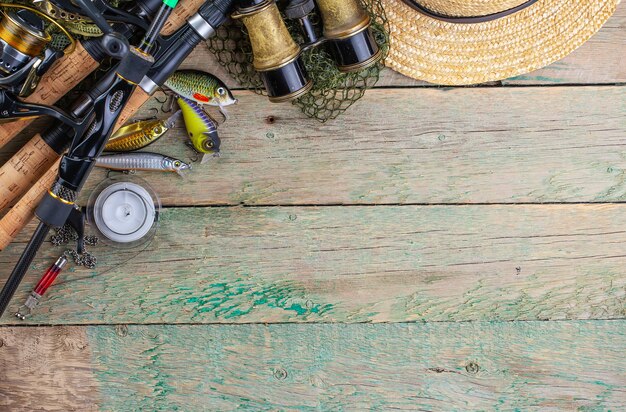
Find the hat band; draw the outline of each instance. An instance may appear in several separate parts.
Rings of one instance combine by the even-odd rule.
[[[450,16],[444,15],[429,9],[419,3],[415,0],[402,0],[409,6],[428,17],[446,22],[461,24],[471,24],[482,23],[496,20],[515,13],[528,7],[537,2],[539,0],[529,0],[517,6],[510,9],[487,15],[481,16]]]

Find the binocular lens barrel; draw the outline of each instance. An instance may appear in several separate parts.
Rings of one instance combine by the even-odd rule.
[[[359,71],[369,66],[379,60],[381,56],[381,52],[370,29],[367,28],[347,38],[333,40],[327,43],[328,50],[336,63],[339,70],[343,72],[354,72]]]
[[[361,70],[377,61],[381,56],[381,52],[374,38],[370,27],[371,19],[361,5],[358,0],[316,0],[321,14],[324,30],[324,37],[328,40],[327,45],[329,51],[339,70],[343,72],[353,72]]]
[[[253,67],[260,73],[269,96],[271,102],[280,102],[294,99],[310,90],[312,83],[309,79],[300,55],[301,49],[292,38],[281,16],[276,3],[272,0],[266,0],[258,3],[254,2],[249,3],[243,2],[232,17],[236,19],[241,19],[249,34],[254,56]]]
[[[305,68],[301,58],[299,57],[293,61],[277,69],[260,72],[263,82],[268,93],[269,101],[277,103],[294,99],[309,91],[312,87],[312,83],[309,79]]]
[[[301,58],[302,49],[292,38],[274,0],[241,0],[236,13],[231,17],[241,19],[248,32],[254,57],[253,67],[260,73],[271,102],[281,102],[297,98],[313,88]],[[353,72],[361,70],[373,64],[380,59],[382,53],[375,40],[370,26],[371,18],[362,7],[358,0],[316,0],[322,19],[325,43],[338,69],[343,72]],[[305,16],[309,9],[313,9],[314,5],[300,1],[294,9],[302,11],[302,16],[294,15],[290,16],[303,19],[303,28],[310,39],[316,38],[313,28]]]

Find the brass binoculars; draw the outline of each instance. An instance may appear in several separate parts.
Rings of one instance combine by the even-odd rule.
[[[286,2],[284,13],[286,18],[299,21],[306,44],[300,45],[294,41],[285,23],[275,0],[241,0],[233,17],[242,21],[248,32],[254,57],[253,66],[260,74],[271,102],[282,102],[297,98],[311,89],[312,85],[301,57],[303,51],[324,44],[338,69],[343,72],[354,72],[359,71],[377,62],[382,54],[375,40],[370,26],[371,20],[369,15],[361,6],[358,0],[291,0]],[[322,20],[323,35],[319,38],[309,17],[316,7]]]

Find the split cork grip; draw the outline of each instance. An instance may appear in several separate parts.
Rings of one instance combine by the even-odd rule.
[[[75,51],[57,61],[41,80],[34,93],[23,100],[30,103],[51,105],[55,103],[96,69],[100,65],[89,54],[78,41]],[[163,29],[161,34],[168,35],[183,25],[188,18],[200,7],[204,0],[183,0],[170,16]],[[33,119],[23,119],[0,125],[0,148],[2,147],[33,121]]]
[[[49,167],[59,159],[60,155],[56,152],[37,134],[19,150],[16,154],[0,167],[0,211],[5,209],[29,189],[32,185],[36,183]],[[122,112],[114,129],[115,131],[134,115],[139,108],[151,97],[141,89],[137,88]]]
[[[51,165],[40,179],[36,182],[33,185],[19,201],[0,221],[0,251],[4,250],[13,240],[22,229],[31,221],[34,216],[34,210],[41,200],[46,191],[51,187],[57,175],[59,159]]]

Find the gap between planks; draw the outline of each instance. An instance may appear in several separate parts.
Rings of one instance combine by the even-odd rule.
[[[160,234],[143,254],[120,250],[101,252],[99,270],[67,271],[54,287],[29,323],[78,324],[129,323],[237,323],[461,321],[476,320],[614,319],[626,317],[626,256],[622,247],[626,240],[626,205],[479,206],[349,207],[191,208],[166,209],[162,216]],[[11,306],[20,305],[37,277],[63,249],[46,247],[39,255]],[[0,266],[13,267],[27,236],[0,253]],[[8,313],[2,323],[18,323]],[[114,267],[104,277],[97,273]]]

